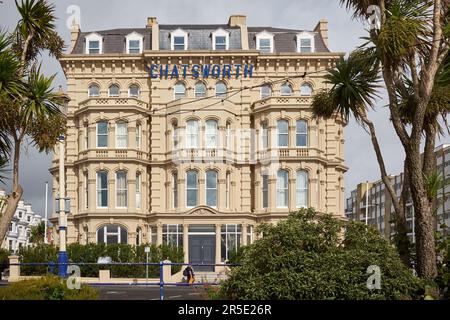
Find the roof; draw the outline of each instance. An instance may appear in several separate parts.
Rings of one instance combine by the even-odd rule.
[[[211,33],[218,29],[224,29],[230,33],[229,50],[238,50],[242,49],[241,40],[241,29],[237,26],[231,27],[227,24],[161,24],[159,27],[159,50],[170,50],[170,33],[178,29],[182,29],[188,33],[188,50],[212,50]],[[123,28],[86,32],[80,33],[71,54],[83,54],[85,49],[85,37],[92,33],[97,33],[103,37],[103,53],[125,53],[126,49],[125,38],[130,33],[135,32],[143,36],[143,50],[151,50],[152,34],[152,28]],[[266,31],[274,34],[274,52],[284,52],[282,53],[296,52],[296,35],[304,31],[302,30],[268,27],[248,27],[249,50],[256,50],[256,34],[263,31]],[[315,44],[315,52],[330,52],[319,33],[312,31],[306,31],[314,34]]]

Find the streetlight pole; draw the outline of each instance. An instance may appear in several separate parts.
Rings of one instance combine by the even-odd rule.
[[[45,220],[44,231],[44,243],[47,244],[48,244],[47,234],[48,214],[48,182],[46,182],[45,197],[45,217],[44,222]]]
[[[64,166],[65,148],[65,137],[61,135],[59,139],[60,143],[59,152],[59,213],[59,242],[58,263],[59,269],[58,267],[60,277],[67,277],[67,268],[68,258],[66,250],[66,243],[67,221],[65,210],[65,170]]]

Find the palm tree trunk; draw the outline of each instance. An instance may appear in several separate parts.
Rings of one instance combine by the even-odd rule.
[[[390,178],[387,173],[384,161],[380,147],[377,139],[375,127],[372,121],[369,120],[366,113],[362,112],[361,116],[362,122],[368,126],[371,139],[372,143],[380,170],[382,180],[385,186],[386,190],[388,190],[395,213],[397,221],[397,232],[398,230],[401,241],[398,241],[398,251],[401,259],[405,265],[410,266],[409,241],[407,236],[406,219],[405,213],[403,205],[399,201],[395,191],[392,185]]]
[[[19,183],[19,172],[20,150],[21,142],[24,136],[20,135],[20,137],[14,139],[14,154],[13,169],[12,194],[8,197],[5,211],[0,220],[0,244],[4,239],[9,229],[9,226],[17,208],[19,202],[23,194],[23,190]]]

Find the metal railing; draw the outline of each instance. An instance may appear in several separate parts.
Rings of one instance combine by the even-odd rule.
[[[97,266],[102,267],[109,266],[113,267],[114,266],[159,266],[159,282],[148,282],[148,269],[146,274],[147,274],[146,282],[131,282],[127,283],[119,282],[108,282],[90,283],[91,286],[106,286],[123,285],[150,286],[160,286],[160,300],[164,300],[164,286],[202,286],[211,285],[213,286],[221,284],[217,282],[195,282],[191,283],[185,282],[166,282],[164,278],[164,266],[182,266],[181,271],[183,271],[183,266],[191,266],[194,270],[194,279],[195,277],[195,267],[215,267],[217,266],[225,268],[240,266],[240,264],[232,264],[228,263],[214,264],[188,263],[182,263],[163,261],[159,262],[113,262],[105,263],[83,262],[76,263],[74,262],[70,262],[66,264],[62,264],[55,262],[36,262],[34,263],[30,262],[10,263],[5,266],[9,267],[13,266],[24,267],[32,267],[47,266],[47,272],[50,274],[58,274],[57,268],[61,265],[66,268],[72,265],[80,267],[83,266]],[[172,278],[172,269],[170,267],[170,274]],[[72,275],[68,274],[68,278]]]

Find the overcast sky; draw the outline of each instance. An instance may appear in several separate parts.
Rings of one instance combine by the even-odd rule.
[[[69,15],[66,10],[73,4],[81,9],[81,31],[91,31],[123,27],[145,27],[147,17],[155,16],[160,24],[206,24],[227,23],[230,15],[238,13],[246,15],[248,26],[265,26],[312,30],[320,19],[329,20],[329,42],[331,51],[349,52],[361,43],[360,37],[365,35],[364,26],[361,22],[352,20],[346,9],[339,6],[339,0],[163,0],[141,0],[75,1],[59,0],[54,2],[56,6],[57,30],[67,43],[70,44],[70,32],[65,25]],[[345,160],[349,169],[345,176],[346,197],[360,181],[380,179],[378,167],[369,137],[353,120],[345,129]],[[52,155],[40,154],[31,147],[22,152],[20,182],[24,189],[24,199],[32,204],[37,213],[44,215],[45,191],[45,182],[49,181],[51,191],[52,178],[48,171]],[[370,117],[375,123],[388,172],[395,174],[401,172],[404,156],[403,149],[389,121],[389,114],[384,102],[381,98],[374,113],[370,112]],[[16,24],[19,17],[13,0],[4,0],[0,7],[0,28],[11,30]],[[43,71],[48,75],[57,73],[55,88],[62,84],[65,88],[65,79],[61,68],[56,60],[43,57]],[[436,144],[448,143],[450,139],[447,135]],[[6,189],[10,192],[10,185],[6,184]],[[49,196],[50,209],[51,200]]]

